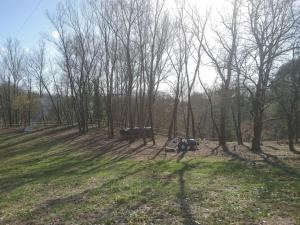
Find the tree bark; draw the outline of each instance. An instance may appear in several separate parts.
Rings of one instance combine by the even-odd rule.
[[[295,125],[292,117],[290,117],[286,120],[288,120],[288,133],[289,149],[290,151],[295,152],[294,142],[295,134],[295,128],[294,130],[295,126],[294,128]]]

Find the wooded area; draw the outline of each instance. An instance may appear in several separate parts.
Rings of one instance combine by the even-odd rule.
[[[49,11],[47,15],[55,30],[56,36],[43,37],[35,50],[27,51],[21,46],[18,40],[9,38],[2,44],[0,62],[0,121],[2,127],[25,127],[34,126],[39,123],[77,126],[80,133],[84,134],[88,132],[91,125],[107,128],[109,136],[115,136],[120,127],[152,127],[155,131],[167,134],[169,138],[179,136],[217,139],[220,146],[225,146],[227,141],[237,141],[239,145],[252,140],[252,151],[259,152],[263,140],[288,140],[290,150],[295,151],[294,144],[298,143],[300,134],[300,81],[299,34],[300,16],[298,0],[232,0],[228,6],[228,10],[218,12],[208,9],[200,11],[183,1],[176,1],[176,9],[170,10],[165,0],[93,0],[89,1],[60,3],[55,13]],[[217,76],[215,81],[210,84],[204,83],[204,77],[209,76],[205,67],[213,68]],[[155,145],[154,134],[152,140]]]

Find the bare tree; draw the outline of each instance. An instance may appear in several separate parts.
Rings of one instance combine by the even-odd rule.
[[[263,123],[263,117],[266,105],[266,92],[269,86],[272,72],[278,58],[293,49],[293,41],[297,27],[299,24],[299,13],[295,0],[247,0],[247,9],[248,13],[247,18],[248,24],[246,25],[249,30],[249,37],[247,41],[249,43],[248,50],[249,56],[251,57],[252,63],[251,73],[247,73],[245,85],[250,94],[252,103],[253,127],[252,151],[261,152],[261,147]]]
[[[168,139],[172,139],[171,138],[176,136],[177,134],[177,121],[178,107],[180,100],[180,95],[182,87],[181,86],[182,82],[181,80],[183,76],[183,67],[184,63],[183,58],[183,47],[182,43],[183,43],[181,34],[180,29],[179,30],[176,22],[173,27],[174,27],[172,31],[175,33],[174,38],[174,42],[168,54],[172,68],[176,75],[175,83],[172,82],[173,86],[174,96],[174,102],[173,106],[171,119],[169,124],[168,135]]]
[[[46,69],[46,48],[45,43],[42,39],[39,44],[39,48],[34,50],[33,51],[30,58],[29,59],[29,72],[34,76],[38,83],[38,85],[40,101],[43,101],[43,89],[45,89],[51,101],[53,107],[56,114],[58,124],[62,125],[62,121],[61,116],[58,110],[57,104],[55,102],[50,89],[49,87],[49,83],[47,80],[45,71]],[[45,120],[44,116],[43,107],[41,107],[41,115],[43,120]]]
[[[18,124],[18,109],[13,110],[12,105],[12,100],[13,102],[18,94],[19,81],[20,82],[22,78],[22,72],[24,72],[23,68],[24,52],[18,40],[8,39],[5,44],[5,51],[6,53],[3,60],[6,66],[8,74],[7,75],[8,82],[7,97],[7,101],[9,120],[9,124],[12,125],[12,123]],[[12,92],[11,89],[11,84],[12,86]]]
[[[276,74],[271,86],[274,93],[277,101],[282,111],[282,115],[285,119],[287,124],[288,129],[288,133],[289,147],[290,151],[295,152],[294,142],[296,133],[296,126],[297,114],[299,114],[300,110],[300,59],[294,59],[286,64],[282,66]]]
[[[235,56],[237,47],[238,23],[238,18],[240,10],[240,0],[234,0],[231,14],[227,19],[225,15],[220,15],[222,19],[221,23],[222,27],[220,30],[213,28],[212,29],[217,38],[216,39],[216,43],[219,47],[214,51],[207,40],[204,49],[207,55],[211,60],[216,69],[217,73],[220,78],[222,82],[221,87],[220,113],[219,136],[219,146],[226,146],[226,121],[230,96],[230,88],[232,77]]]
[[[152,18],[153,16],[153,22],[150,28],[149,52],[147,55],[146,60],[147,66],[146,70],[148,85],[148,105],[149,123],[150,127],[154,128],[154,120],[153,107],[157,90],[160,83],[162,75],[166,64],[167,56],[164,61],[164,56],[166,53],[168,47],[169,33],[169,20],[168,16],[164,11],[164,7],[165,1],[156,0],[154,4],[154,8]],[[154,145],[155,143],[154,132],[152,132],[152,139]]]
[[[118,37],[116,32],[112,28],[112,21],[114,16],[116,16],[116,12],[114,10],[114,6],[115,2],[104,1],[99,4],[93,2],[92,6],[94,6],[95,12],[95,16],[97,23],[98,28],[100,32],[100,38],[104,45],[102,52],[102,56],[100,60],[99,59],[100,65],[100,74],[102,71],[102,67],[103,67],[106,79],[106,112],[108,124],[109,134],[110,136],[114,136],[114,124],[113,101],[113,94],[116,69],[118,44]]]
[[[84,133],[88,132],[89,110],[89,97],[88,99],[90,88],[89,83],[95,73],[99,50],[99,45],[91,19],[89,16],[88,8],[82,5],[81,10],[76,9],[76,6],[70,3],[66,3],[65,5],[60,4],[57,9],[57,13],[55,17],[48,16],[54,27],[55,27],[59,37],[53,42],[63,57],[63,62],[61,67],[65,72],[69,80],[71,91],[71,96],[73,100],[73,105],[78,124],[79,132]]]

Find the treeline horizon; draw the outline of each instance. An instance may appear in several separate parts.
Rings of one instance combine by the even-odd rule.
[[[288,138],[290,151],[296,151],[294,145],[298,142],[300,130],[300,60],[299,55],[300,25],[299,0],[233,0],[228,2],[227,10],[218,13],[211,9],[203,11],[189,5],[187,1],[176,1],[176,9],[171,12],[163,0],[93,0],[88,2],[69,1],[58,3],[56,12],[46,13],[57,35],[43,38],[34,50],[26,52],[17,39],[8,38],[3,45],[0,56],[0,121],[3,128],[18,125],[26,127],[33,123],[54,121],[58,125],[76,125],[80,134],[88,133],[90,123],[107,129],[109,136],[113,137],[120,127],[148,127],[165,131],[169,139],[179,135],[195,138],[216,138],[221,146],[226,146],[227,141],[236,141],[241,145],[246,141],[251,141],[251,151],[261,152],[261,144],[263,140]],[[205,74],[202,66],[207,64],[215,69],[217,80],[208,87],[203,81]],[[171,92],[163,92],[159,89],[163,83],[170,88]],[[49,54],[47,44],[55,49],[55,54]],[[151,140],[155,145],[155,134]]]

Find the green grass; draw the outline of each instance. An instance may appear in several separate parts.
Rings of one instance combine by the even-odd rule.
[[[130,158],[118,158],[112,153],[103,154],[100,147],[97,151],[88,146],[81,146],[76,134],[67,130],[46,130],[46,131],[30,134],[2,131],[0,137],[0,224],[261,224],[275,224],[279,221],[300,224],[300,179],[298,170],[294,168],[294,173],[288,173],[283,169],[262,164],[251,165],[244,162],[232,161],[227,158],[184,159],[179,162],[171,160],[137,160]]]

